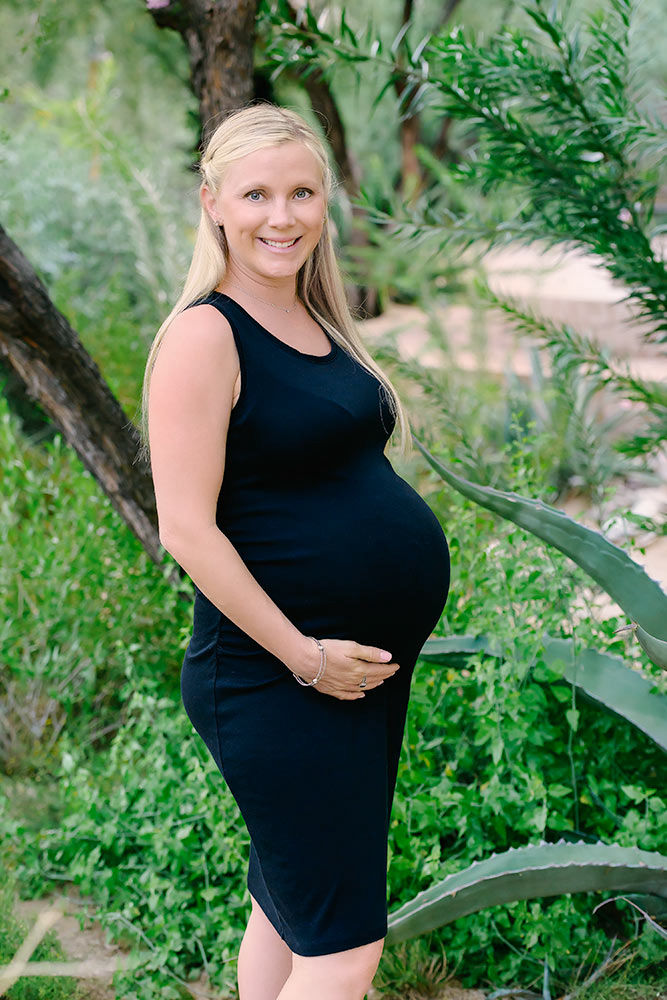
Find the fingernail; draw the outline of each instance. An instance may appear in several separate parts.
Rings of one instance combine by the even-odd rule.
[[[381,658],[383,661],[387,661],[391,660],[391,653],[386,651],[382,651],[381,654]]]

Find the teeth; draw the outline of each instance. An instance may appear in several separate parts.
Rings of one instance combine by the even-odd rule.
[[[290,246],[294,244],[298,238],[296,238],[290,241],[282,242],[261,238],[260,239],[266,244],[280,248]]]

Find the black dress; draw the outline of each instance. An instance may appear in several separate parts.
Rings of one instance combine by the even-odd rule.
[[[381,383],[332,339],[328,355],[309,355],[281,342],[227,294],[214,292],[196,302],[214,305],[231,324],[240,361],[241,394],[231,413],[216,520],[262,588],[304,635],[353,640],[389,650],[401,669],[362,699],[343,701],[298,684],[287,667],[229,619],[196,587],[193,630],[181,670],[181,695],[187,715],[208,748],[236,800],[251,837],[248,888],[291,951],[304,956],[328,954],[374,942],[387,934],[387,836],[412,674],[418,653],[440,618],[448,594],[450,578],[449,550],[443,530],[427,503],[395,471],[383,451],[394,423]]]

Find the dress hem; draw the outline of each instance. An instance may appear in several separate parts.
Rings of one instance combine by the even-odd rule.
[[[256,900],[262,911],[273,927],[292,952],[301,957],[318,957],[336,953],[367,945],[382,939],[386,936],[388,928],[386,920],[381,929],[375,932],[353,937],[337,938],[319,944],[299,945],[294,937],[287,931],[277,926],[263,907],[260,900]]]

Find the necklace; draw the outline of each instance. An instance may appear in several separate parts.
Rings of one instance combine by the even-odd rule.
[[[295,310],[299,303],[298,297],[296,298],[293,306],[288,308],[282,307],[257,296],[247,289],[232,281],[229,281],[229,283],[252,297],[265,304],[289,314]]]

